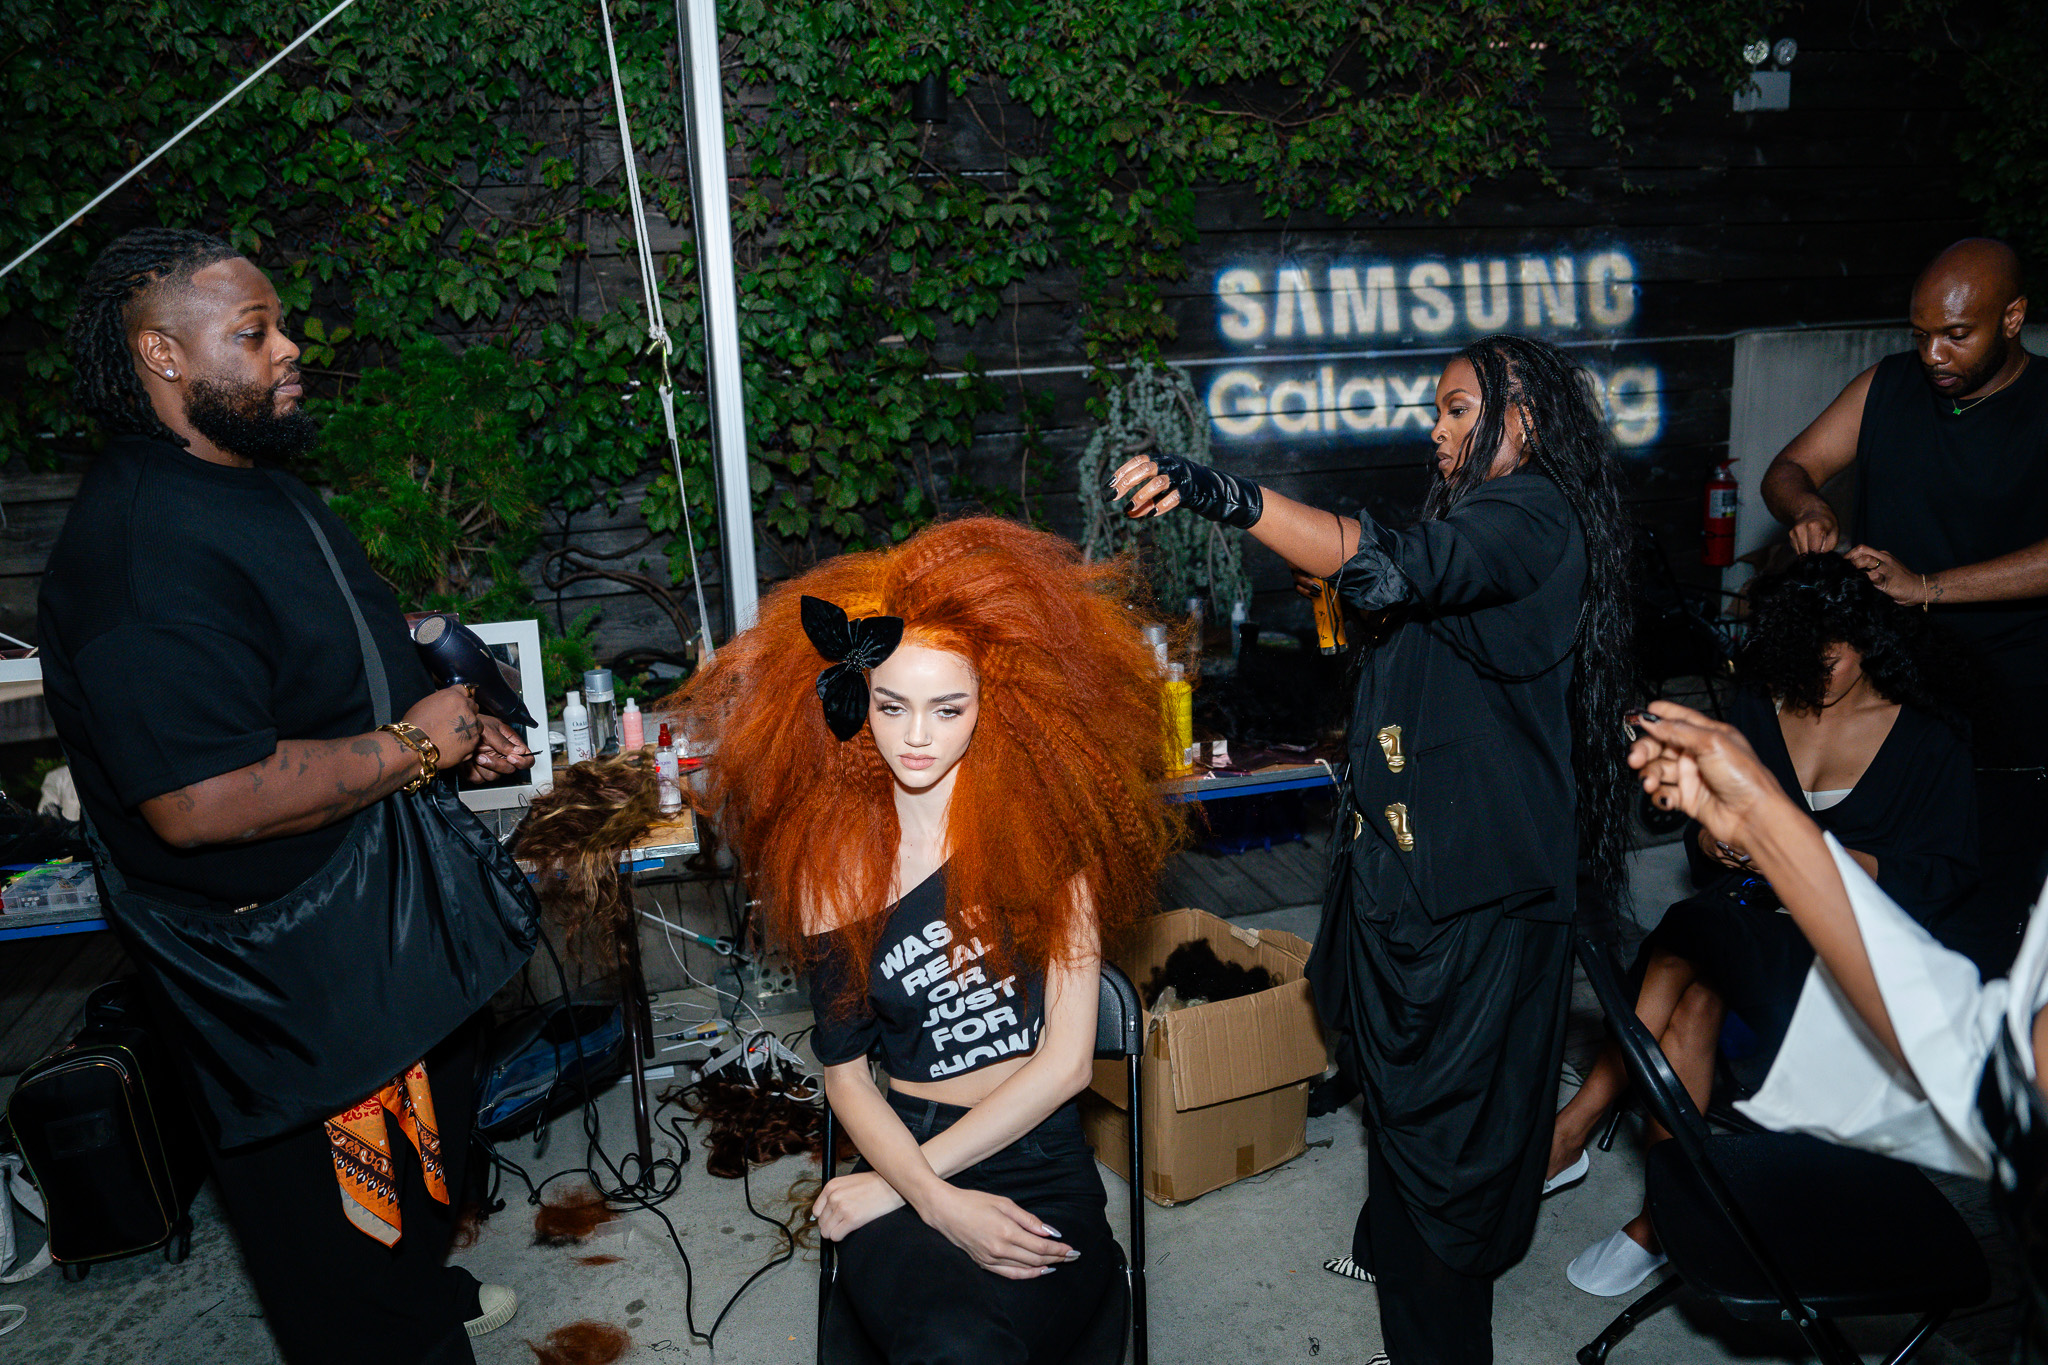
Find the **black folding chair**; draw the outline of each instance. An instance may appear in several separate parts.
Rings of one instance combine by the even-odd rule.
[[[1959,1215],[1918,1168],[1803,1135],[1711,1132],[1647,1027],[1640,1020],[1609,949],[1580,938],[1577,954],[1597,994],[1644,1110],[1674,1136],[1650,1148],[1647,1160],[1648,1209],[1673,1272],[1623,1311],[1594,1341],[1576,1352],[1580,1365],[1601,1365],[1620,1338],[1684,1286],[1714,1301],[1740,1321],[1790,1321],[1823,1365],[1861,1365],[1862,1358],[1835,1324],[1841,1318],[1903,1314],[1921,1315],[1888,1362],[1901,1365],[1952,1311],[1980,1302],[1989,1292],[1988,1269],[1980,1248]]]
[[[1126,1294],[1106,1296],[1104,1307],[1084,1334],[1075,1358],[1099,1357],[1128,1338],[1132,1365],[1149,1365],[1146,1309],[1142,1133],[1143,1119],[1139,1064],[1144,1044],[1142,1003],[1135,987],[1121,971],[1105,961],[1101,967],[1095,1056],[1101,1059],[1123,1058],[1126,1068],[1130,1124],[1129,1239],[1125,1269]],[[822,1240],[816,1360],[822,1365],[837,1365],[879,1365],[879,1354],[835,1290],[837,1279],[837,1244]],[[830,1181],[836,1173],[837,1125],[828,1102],[824,1107],[823,1179]]]

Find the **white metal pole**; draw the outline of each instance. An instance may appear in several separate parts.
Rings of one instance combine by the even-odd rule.
[[[731,634],[751,627],[757,616],[758,590],[738,331],[736,282],[730,218],[716,0],[679,0],[679,18],[686,9],[688,32],[678,32],[685,83],[689,162],[696,222],[697,259],[706,337],[706,374],[712,448],[717,478],[725,567],[725,593]]]

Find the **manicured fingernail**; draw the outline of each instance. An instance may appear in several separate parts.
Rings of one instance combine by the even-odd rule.
[[[1049,1265],[1041,1268],[1040,1275],[1049,1275],[1058,1267]]]
[[[1053,1239],[1059,1239],[1062,1235],[1059,1231],[1046,1224],[1041,1224],[1041,1235]]]
[[[1069,1248],[1065,1260],[1071,1262],[1080,1258],[1081,1253],[1076,1249]]]

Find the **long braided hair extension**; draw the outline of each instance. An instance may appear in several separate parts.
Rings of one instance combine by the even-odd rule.
[[[1433,483],[1424,506],[1425,517],[1441,517],[1485,480],[1504,439],[1508,410],[1518,405],[1524,415],[1523,442],[1531,463],[1558,487],[1572,507],[1584,533],[1588,576],[1576,647],[1578,654],[1570,694],[1581,857],[1599,893],[1599,905],[1581,907],[1581,914],[1603,924],[1628,905],[1629,804],[1635,787],[1625,760],[1629,740],[1620,718],[1633,700],[1633,611],[1629,588],[1633,526],[1623,510],[1609,432],[1586,373],[1551,344],[1510,334],[1476,340],[1459,354],[1476,370],[1480,388],[1480,418],[1463,461]]]
[[[242,254],[218,237],[188,229],[149,227],[130,231],[110,244],[87,270],[67,335],[75,364],[74,397],[80,408],[108,432],[141,434],[183,446],[188,444],[158,420],[136,370],[127,335],[132,307],[145,292],[165,282],[184,279],[208,265]]]

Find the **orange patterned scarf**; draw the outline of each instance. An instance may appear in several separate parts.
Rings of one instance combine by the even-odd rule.
[[[421,1172],[429,1193],[443,1204],[450,1203],[432,1096],[423,1063],[416,1062],[404,1073],[355,1106],[326,1122],[344,1213],[354,1226],[387,1246],[395,1245],[403,1233],[387,1112],[418,1153]]]

